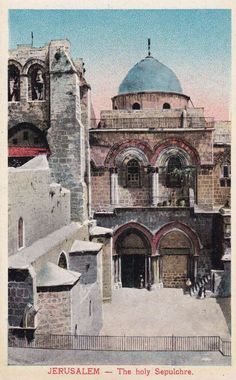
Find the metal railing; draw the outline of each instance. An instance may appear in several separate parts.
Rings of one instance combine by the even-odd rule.
[[[184,118],[180,117],[150,117],[142,118],[132,117],[126,118],[108,118],[99,120],[95,119],[92,119],[92,124],[97,126],[93,128],[97,128],[120,129],[140,128],[157,129],[169,129],[188,128],[193,129],[204,128],[202,129],[214,128],[214,118],[196,117],[188,117]]]
[[[53,349],[91,350],[92,351],[219,351],[226,356],[231,356],[231,342],[223,340],[218,336],[134,336],[100,336],[78,335],[53,335],[35,334],[34,338],[30,340],[25,337],[18,337],[14,335],[9,335],[9,347],[28,348]]]
[[[219,350],[222,354],[222,355],[227,356],[231,356],[231,341],[222,340],[221,338],[221,346]]]

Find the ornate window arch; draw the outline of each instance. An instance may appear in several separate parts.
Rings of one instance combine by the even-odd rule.
[[[10,63],[8,67],[8,101],[11,102],[20,101],[20,71],[18,67],[13,63]]]
[[[22,217],[20,217],[18,221],[18,249],[20,249],[24,247],[25,243],[25,235],[24,226],[24,222]]]
[[[115,159],[115,166],[118,170],[118,174],[119,182],[123,187],[132,187],[134,188],[142,186],[144,175],[144,167],[149,165],[149,161],[145,153],[140,148],[134,147],[129,147],[119,152]]]

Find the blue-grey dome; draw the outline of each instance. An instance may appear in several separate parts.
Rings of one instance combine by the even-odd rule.
[[[149,56],[139,62],[131,68],[123,80],[119,87],[119,94],[135,93],[140,92],[158,92],[179,93],[183,93],[181,85],[178,79],[173,71],[152,57]]]

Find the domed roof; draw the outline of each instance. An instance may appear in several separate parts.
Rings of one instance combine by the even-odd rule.
[[[119,87],[119,94],[135,93],[140,92],[160,92],[179,93],[183,93],[181,85],[178,79],[173,71],[163,64],[157,60],[150,56],[149,56],[139,62],[131,68],[123,80]]]

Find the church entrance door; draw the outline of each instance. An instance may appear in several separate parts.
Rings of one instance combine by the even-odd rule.
[[[143,278],[143,287],[145,283],[145,256],[136,254],[137,255],[122,255],[121,268],[121,273],[122,287],[131,287],[140,288],[141,286],[141,278]]]
[[[176,229],[173,229],[162,237],[159,244],[160,264],[160,279],[164,287],[169,288],[185,288],[187,279],[189,278],[192,279],[194,270],[193,265],[193,245],[191,241],[187,235],[181,231]]]
[[[176,255],[170,254],[172,255],[164,255],[162,259],[162,266],[163,264],[162,274],[163,286],[169,288],[184,288],[188,277],[188,255]]]
[[[120,234],[115,243],[114,266],[114,280],[118,287],[126,287],[143,288],[148,286],[151,282],[152,277],[151,268],[151,246],[149,241],[145,235],[140,231],[134,228],[128,228]]]

